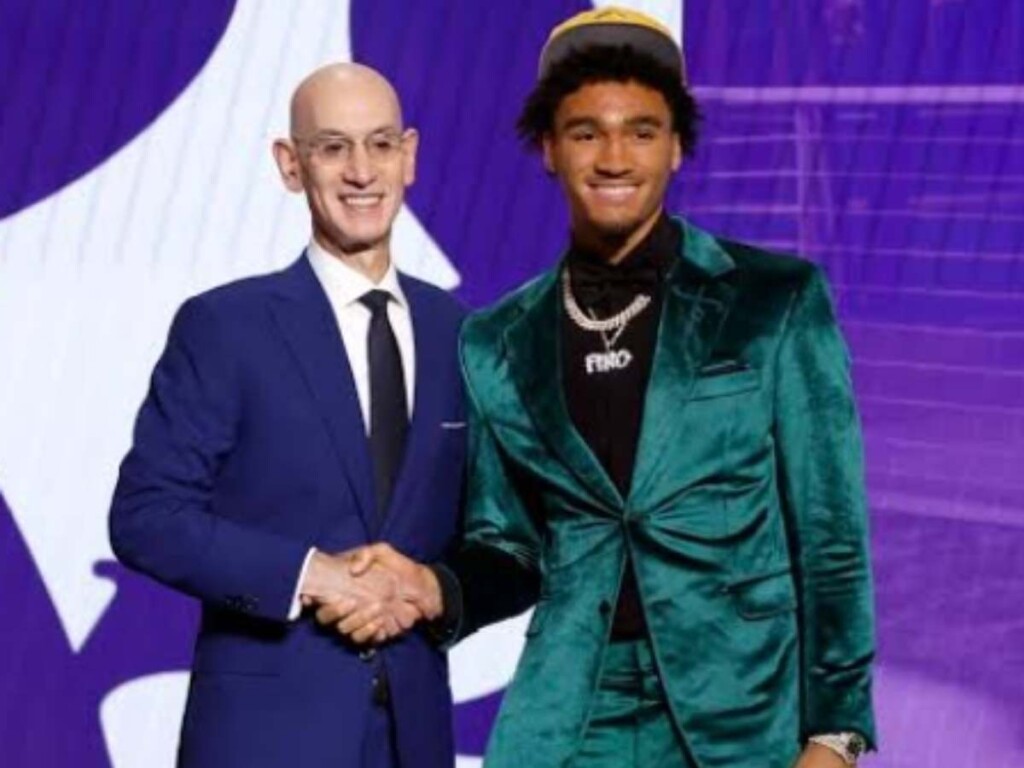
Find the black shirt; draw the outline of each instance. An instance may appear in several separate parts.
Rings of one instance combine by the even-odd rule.
[[[574,424],[624,499],[629,494],[639,439],[645,399],[657,337],[663,297],[664,277],[679,251],[681,233],[663,213],[646,238],[616,266],[575,246],[571,248],[567,260],[573,296],[585,314],[603,320],[630,305],[639,293],[651,296],[651,303],[625,327],[610,349],[630,351],[631,359],[627,366],[600,371],[593,357],[588,374],[587,356],[605,353],[615,332],[600,333],[583,329],[564,312],[562,321],[563,379],[568,410]],[[637,638],[645,633],[645,623],[632,566],[628,562],[616,609],[612,632],[613,639]]]
[[[565,315],[561,329],[563,381],[570,419],[623,497],[628,497],[640,433],[645,398],[661,314],[665,275],[679,252],[682,234],[663,214],[647,237],[615,267],[577,247],[571,248],[567,260],[574,298],[586,314],[606,319],[630,304],[638,293],[648,294],[653,301],[628,324],[612,349],[629,349],[634,358],[626,368],[600,373],[586,374],[586,355],[607,351],[600,333],[582,330]],[[454,640],[462,623],[476,628],[530,607],[540,592],[540,572],[522,567],[516,558],[492,547],[457,548],[445,561],[432,566],[442,588],[445,615],[427,627],[428,633],[442,646]],[[646,627],[632,567],[628,562],[612,626],[612,639],[619,640],[644,636]]]

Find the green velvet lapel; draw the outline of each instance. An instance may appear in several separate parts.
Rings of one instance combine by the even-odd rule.
[[[660,454],[675,426],[675,418],[688,399],[695,376],[714,344],[734,298],[734,289],[721,278],[734,269],[734,262],[711,235],[678,219],[672,220],[685,231],[679,261],[670,269],[644,409],[636,463],[629,499],[629,509],[643,508],[645,497],[654,493]],[[615,486],[571,421],[565,401],[562,377],[560,276],[563,262],[540,278],[524,298],[523,312],[504,332],[510,373],[541,437],[591,494],[612,511],[621,511],[627,507]]]
[[[539,435],[593,496],[612,511],[622,511],[624,503],[615,486],[572,422],[566,404],[562,379],[560,276],[562,260],[560,265],[542,277],[530,292],[523,314],[510,324],[505,333],[506,348],[510,359],[509,369],[519,391],[521,400],[529,410]]]
[[[645,509],[648,499],[658,495],[659,458],[671,443],[670,437],[678,428],[678,415],[687,403],[695,377],[713,347],[734,299],[734,289],[723,277],[735,268],[734,262],[711,235],[679,219],[672,220],[683,232],[681,257],[669,272],[656,345],[644,407],[641,430],[628,506],[628,510]]]

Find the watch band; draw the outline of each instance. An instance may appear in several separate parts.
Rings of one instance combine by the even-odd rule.
[[[842,732],[838,733],[813,735],[807,741],[826,747],[840,756],[848,766],[856,766],[858,759],[865,752],[866,744],[862,736],[855,732]]]

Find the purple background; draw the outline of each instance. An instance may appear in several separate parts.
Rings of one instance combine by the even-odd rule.
[[[828,269],[855,360],[855,378],[866,432],[879,612],[881,766],[1020,766],[1006,754],[1024,754],[1024,329],[1024,109],[1024,4],[1018,0],[690,0],[685,23],[689,69],[707,117],[697,158],[682,170],[670,193],[671,206],[713,231],[814,258]],[[565,239],[566,218],[559,191],[514,139],[512,127],[549,27],[586,4],[559,0],[495,4],[467,0],[353,0],[352,52],[392,77],[424,139],[420,175],[409,204],[463,276],[462,297],[480,306],[552,263]],[[233,3],[48,2],[8,0],[0,7],[0,154],[9,163],[0,177],[0,219],[54,192],[108,157],[153,120],[199,71],[230,18]],[[187,666],[194,611],[188,602],[106,563],[96,571],[120,584],[115,601],[81,652],[72,653],[12,516],[0,502],[0,765],[100,768],[108,764],[98,724],[98,702],[112,687],[135,676]],[[465,753],[480,753],[498,697],[459,706],[458,742]],[[975,702],[976,721],[956,716],[956,701]],[[997,723],[1001,745],[986,737],[985,720]]]

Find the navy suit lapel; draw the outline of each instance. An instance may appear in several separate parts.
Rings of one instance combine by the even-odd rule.
[[[375,507],[371,464],[362,416],[351,370],[337,323],[328,299],[304,254],[300,259],[281,275],[281,285],[271,305],[271,311],[284,338],[293,355],[328,431],[358,505],[360,515],[368,531],[372,530]]]

